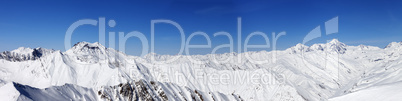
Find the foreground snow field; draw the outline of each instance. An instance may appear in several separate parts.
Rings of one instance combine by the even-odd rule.
[[[331,101],[397,101],[401,99],[402,99],[402,83],[400,82],[396,83],[394,83],[385,85],[377,86],[365,89],[355,92],[342,96],[336,97],[329,100]]]
[[[110,48],[105,47],[98,43],[79,42],[65,52],[40,48],[19,48],[15,50],[0,53],[0,98],[8,100],[209,100],[294,100],[298,101],[303,100],[389,100],[400,99],[402,83],[402,60],[401,55],[402,43],[393,42],[384,48],[363,45],[355,46],[348,46],[335,39],[328,43],[309,46],[299,44],[286,50],[269,52],[263,51],[255,52],[195,55],[159,55],[152,53],[142,57],[130,56]]]

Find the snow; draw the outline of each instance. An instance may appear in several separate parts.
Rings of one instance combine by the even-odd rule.
[[[23,85],[19,84],[14,84],[16,88],[19,92],[21,92],[20,100],[27,100],[42,101],[46,100],[53,101],[73,100],[74,101],[92,101],[97,100],[97,96],[96,95],[92,90],[92,89],[85,88],[69,84],[68,84],[61,86],[55,86],[44,89],[33,88],[33,87]]]
[[[392,43],[383,49],[377,47],[360,45],[356,46],[349,46],[335,39],[327,43],[308,46],[300,44],[282,51],[268,51],[198,55],[160,55],[151,53],[142,57],[130,56],[110,48],[105,47],[99,43],[79,42],[70,49],[64,52],[40,48],[19,48],[10,52],[6,52],[0,55],[4,57],[12,56],[14,60],[0,59],[0,78],[5,82],[1,89],[16,91],[15,95],[21,99],[42,100],[41,96],[58,96],[51,99],[58,100],[65,100],[72,99],[81,100],[85,99],[96,100],[104,100],[108,98],[116,100],[127,99],[131,97],[123,96],[120,91],[125,87],[119,87],[118,84],[126,84],[135,89],[131,91],[147,92],[142,98],[147,98],[164,99],[160,94],[166,94],[168,99],[183,100],[192,98],[210,100],[214,99],[231,100],[325,100],[330,98],[339,99],[354,93],[362,92],[389,84],[400,84],[402,73],[402,61],[399,43]],[[25,89],[12,87],[13,82],[23,85]],[[25,58],[25,56],[34,57],[34,50],[38,51],[41,55],[34,58]],[[18,95],[22,91],[27,91],[30,96],[26,94]],[[148,90],[138,90],[143,87]],[[14,54],[25,54],[23,55],[12,55]],[[101,91],[100,96],[97,91]],[[385,91],[388,89],[380,89]]]
[[[30,48],[20,47],[19,48],[12,51],[11,52],[22,54],[28,54],[32,53],[33,49]]]
[[[0,96],[1,100],[8,101],[16,101],[20,95],[20,94],[14,87],[12,82],[7,82],[0,80]]]
[[[396,48],[402,45],[402,42],[392,42],[385,47],[386,48]]]
[[[398,82],[399,83],[394,83],[385,85],[377,86],[369,88],[355,92],[342,96],[329,99],[329,101],[397,101],[401,99],[402,99],[402,83]]]

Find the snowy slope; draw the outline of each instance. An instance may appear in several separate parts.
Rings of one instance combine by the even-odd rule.
[[[63,101],[72,100],[79,101],[77,100],[84,101],[92,101],[97,100],[97,97],[94,92],[90,89],[81,87],[74,85],[68,84],[61,86],[53,86],[45,89],[41,89],[35,88],[29,86],[18,84],[14,84],[14,86],[20,93],[18,100],[24,101],[28,100],[41,101]]]
[[[7,85],[20,85],[24,88],[17,86],[5,86],[5,89],[16,92],[20,99],[40,100],[44,96],[56,96],[55,100],[83,99],[100,100],[131,100],[135,99],[172,100],[265,100],[325,100],[355,92],[375,86],[394,83],[402,80],[400,71],[402,60],[399,58],[402,54],[399,50],[402,49],[401,43],[392,43],[383,49],[377,47],[360,45],[356,46],[349,46],[335,39],[328,43],[307,46],[300,44],[282,51],[268,51],[199,55],[160,55],[152,53],[142,57],[130,56],[97,43],[79,42],[65,52],[40,48],[19,48],[15,50],[0,53],[0,79]],[[27,96],[32,93],[38,95]],[[63,88],[61,92],[56,90]]]
[[[9,101],[13,101],[17,100],[20,95],[20,93],[14,88],[16,87],[14,87],[12,82],[8,82],[1,80],[0,81],[0,97],[2,100]]]
[[[355,100],[371,99],[371,100],[375,101],[375,99],[385,99],[392,100],[401,99],[396,96],[402,95],[399,93],[402,89],[397,86],[402,86],[401,81],[402,83],[401,75],[402,77],[402,56],[401,58],[402,52],[400,51],[402,48],[402,42],[397,43],[393,42],[386,46],[383,51],[380,51],[376,54],[382,54],[375,58],[371,59],[371,63],[366,64],[372,66],[365,70],[364,70],[363,74],[359,77],[357,77],[349,82],[349,84],[342,89],[335,95],[333,99],[336,100],[346,99]],[[352,98],[352,96],[356,96],[356,98]],[[344,95],[346,96],[339,96]]]
[[[377,86],[365,89],[355,92],[348,94],[343,96],[337,97],[330,99],[330,101],[397,101],[402,99],[402,83],[398,82],[399,83],[394,83],[385,85]]]

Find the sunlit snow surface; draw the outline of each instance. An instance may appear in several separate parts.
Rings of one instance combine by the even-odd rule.
[[[400,82],[396,83],[395,83],[384,85],[371,87],[366,89],[362,89],[362,90],[345,95],[337,97],[330,99],[330,101],[397,101],[402,99],[402,83]]]
[[[159,55],[152,53],[142,57],[130,56],[110,48],[105,47],[98,43],[80,42],[65,52],[40,48],[19,48],[12,51],[0,53],[0,97],[9,100],[41,100],[45,99],[62,100],[189,100],[295,100],[364,100],[399,99],[397,95],[401,92],[402,72],[401,43],[394,42],[383,48],[362,45],[356,46],[349,46],[335,40],[328,43],[309,46],[299,44],[283,51],[234,53],[199,55]]]

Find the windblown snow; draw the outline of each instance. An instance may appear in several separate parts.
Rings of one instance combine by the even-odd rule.
[[[193,100],[201,101],[224,100],[255,100],[259,101],[272,100],[336,100],[363,100],[400,99],[402,82],[402,60],[401,56],[402,42],[394,42],[383,48],[362,45],[356,46],[349,46],[335,39],[330,42],[322,44],[316,44],[309,46],[298,44],[293,47],[280,51],[268,51],[199,55],[160,55],[151,53],[143,57],[131,56],[104,46],[98,43],[79,42],[65,52],[41,48],[19,48],[15,50],[0,53],[0,99],[5,100],[41,100],[117,100]]]

